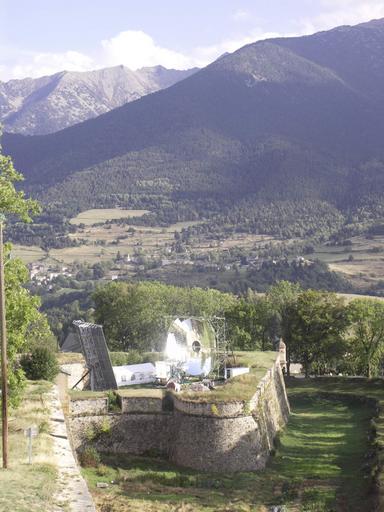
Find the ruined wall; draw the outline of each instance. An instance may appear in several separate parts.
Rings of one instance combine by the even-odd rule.
[[[220,471],[230,472],[261,469],[265,466],[277,431],[283,427],[288,419],[289,409],[282,372],[278,357],[276,362],[259,383],[255,393],[250,401],[241,401],[209,403],[188,402],[175,395],[173,399],[174,410],[170,412],[169,401],[150,398],[123,398],[121,413],[106,414],[105,403],[96,398],[93,405],[86,399],[87,404],[77,405],[71,404],[71,415],[69,420],[74,446],[78,450],[91,443],[100,451],[133,454],[155,453],[162,454],[177,464],[201,470]]]

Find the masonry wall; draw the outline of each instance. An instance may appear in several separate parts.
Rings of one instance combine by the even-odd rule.
[[[259,383],[252,399],[246,402],[238,401],[212,404],[206,403],[186,402],[176,395],[172,398],[174,411],[170,411],[169,400],[142,399],[125,398],[121,412],[112,414],[106,412],[105,404],[98,400],[81,400],[82,404],[78,406],[71,405],[71,414],[69,421],[75,449],[80,450],[91,442],[100,452],[110,452],[132,454],[154,453],[164,455],[176,464],[202,470],[225,472],[255,470],[263,468],[269,456],[276,434],[287,422],[289,414],[289,407],[282,373],[278,357],[276,362]]]

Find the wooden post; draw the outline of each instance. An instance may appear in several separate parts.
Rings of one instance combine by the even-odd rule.
[[[7,358],[7,347],[6,324],[5,299],[4,261],[3,238],[3,220],[0,216],[0,313],[1,335],[1,367],[2,415],[2,448],[3,468],[8,468],[8,392],[7,371],[8,367]]]

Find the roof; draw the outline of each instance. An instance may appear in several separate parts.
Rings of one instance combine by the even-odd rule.
[[[143,363],[141,364],[128,365],[120,366],[113,366],[113,370],[115,374],[128,373],[150,373],[148,372],[154,373],[155,371],[155,366],[151,363]]]

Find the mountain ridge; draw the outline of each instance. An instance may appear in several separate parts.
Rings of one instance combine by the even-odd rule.
[[[8,131],[30,135],[41,135],[48,134],[97,116],[122,105],[127,102],[135,100],[145,95],[170,86],[194,73],[197,69],[185,70],[169,70],[161,66],[148,67],[133,71],[121,65],[87,72],[62,71],[55,74],[34,79],[30,78],[0,82],[0,120]]]
[[[168,88],[144,97],[90,120],[47,136],[27,137],[5,134],[3,140],[4,149],[14,157],[16,166],[24,172],[30,190],[40,191],[47,200],[58,201],[63,197],[87,197],[87,205],[107,200],[108,193],[135,194],[157,194],[156,180],[167,178],[169,197],[217,195],[214,184],[224,198],[253,194],[271,199],[309,197],[330,201],[344,208],[358,204],[368,194],[383,194],[384,156],[384,115],[384,20],[370,25],[344,27],[299,38],[273,39],[253,43],[219,59],[200,71]],[[362,65],[366,76],[361,77]],[[226,187],[217,186],[220,180]]]

